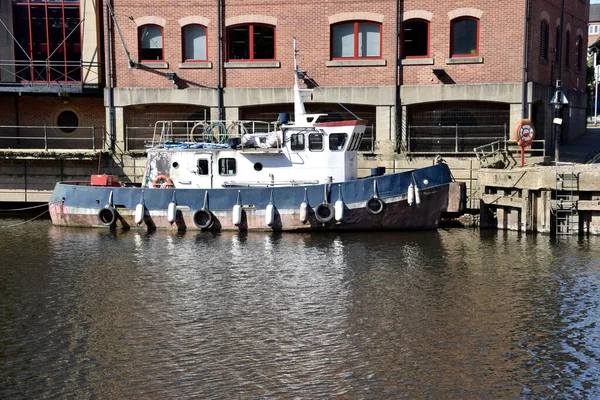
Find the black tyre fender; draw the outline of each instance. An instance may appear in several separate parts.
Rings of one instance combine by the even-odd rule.
[[[212,213],[208,210],[203,208],[195,212],[193,216],[193,220],[195,225],[200,229],[209,229],[213,225],[214,221]]]
[[[385,204],[382,199],[374,195],[367,200],[367,201],[365,205],[366,210],[370,213],[374,215],[380,214],[384,209],[385,205]]]
[[[319,222],[323,223],[327,223],[333,220],[335,213],[335,209],[331,204],[327,203],[321,203],[314,209],[315,217]]]
[[[98,219],[100,223],[104,226],[111,227],[116,225],[117,216],[118,217],[116,209],[112,206],[107,206],[98,211]]]

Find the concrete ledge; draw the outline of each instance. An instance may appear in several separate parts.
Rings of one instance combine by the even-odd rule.
[[[212,62],[185,62],[183,63],[179,63],[178,66],[179,69],[211,69],[212,67]]]
[[[481,199],[486,205],[505,206],[515,208],[519,208],[519,209],[523,207],[523,198],[517,197],[506,196],[498,194],[486,194],[481,197]]]
[[[402,59],[401,61],[401,65],[434,65],[434,58],[412,58],[408,59]]]
[[[169,68],[169,64],[166,62],[142,62],[140,63],[136,63],[135,66],[137,68],[162,69],[166,69]]]
[[[450,58],[447,58],[445,63],[451,65],[456,64],[480,64],[484,62],[484,61],[483,57],[454,57]]]
[[[600,211],[600,200],[579,200],[575,202],[577,210],[584,211]]]
[[[403,105],[407,105],[438,101],[458,101],[462,100],[473,101],[488,101],[520,104],[522,93],[522,83],[493,83],[491,84],[464,84],[442,85],[437,84],[425,85],[402,85],[401,92]]]
[[[387,66],[387,61],[383,59],[377,60],[335,60],[327,61],[326,64],[327,67],[358,67],[379,66]]]
[[[280,68],[280,61],[265,61],[261,62],[257,61],[241,61],[237,62],[224,62],[224,68],[230,69],[241,68]]]

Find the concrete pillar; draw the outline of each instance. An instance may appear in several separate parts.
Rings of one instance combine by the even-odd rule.
[[[521,222],[521,210],[517,208],[507,208],[507,220],[505,229],[509,230],[518,231],[520,230]]]
[[[501,230],[505,230],[506,228],[506,211],[501,207],[497,207],[496,212],[497,225],[497,229]]]
[[[494,216],[494,214],[490,207],[484,204],[483,200],[480,200],[479,210],[480,212],[480,228],[483,229],[494,228],[497,226],[497,222]]]
[[[522,197],[521,220],[521,225],[520,230],[524,232],[533,232],[532,206],[531,193],[527,188],[522,191]]]
[[[549,196],[548,197],[549,192],[545,190],[541,190],[538,196],[536,196],[535,209],[535,232],[547,232],[549,228],[550,221],[548,220],[549,216],[549,212],[547,208]]]
[[[125,118],[125,109],[122,107],[115,107],[115,134],[116,140],[115,147],[117,152],[120,153],[127,151],[126,121]],[[106,114],[107,128],[109,125],[110,117],[108,108],[106,108]],[[111,138],[107,137],[105,148],[107,150],[110,146],[110,139]],[[108,127],[107,130],[108,133]]]
[[[514,140],[513,136],[513,132],[516,126],[519,122],[521,119],[521,104],[510,104],[510,119],[509,124],[507,127],[507,135],[509,140]]]
[[[396,132],[394,132],[394,108],[389,106],[376,106],[376,122],[375,143],[378,154],[394,154],[396,137]]]
[[[83,22],[81,27],[83,32],[82,35],[83,40],[82,47],[82,79],[85,84],[99,84],[102,80],[100,74],[100,62],[99,58],[101,45],[98,33],[100,32],[99,25],[102,20],[101,18],[103,10],[102,3],[96,0],[84,0],[80,2],[80,17]]]
[[[225,108],[225,117],[227,121],[233,121],[238,120],[240,119],[239,114],[239,108],[237,107],[229,107]],[[211,110],[211,116],[212,114],[212,108]]]
[[[219,109],[216,107],[211,107],[210,110],[210,117],[211,121],[218,121],[219,119]]]

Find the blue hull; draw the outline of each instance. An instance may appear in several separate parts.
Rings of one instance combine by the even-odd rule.
[[[205,189],[182,189],[91,186],[79,183],[57,183],[50,202],[50,212],[54,225],[69,226],[102,227],[102,226],[132,228],[137,227],[179,229],[311,230],[378,229],[435,229],[448,203],[448,187],[453,181],[447,164],[439,164],[408,172],[396,173],[327,185]],[[343,203],[342,218],[324,221],[317,208],[324,203],[334,205],[340,199]],[[413,182],[419,189],[420,204],[409,204],[409,186]],[[242,204],[242,221],[235,225],[232,221],[233,209],[236,204]],[[135,210],[141,202],[144,206],[144,222],[136,221]],[[213,221],[207,226],[200,220],[199,210],[205,210]],[[171,202],[176,203],[177,213],[174,221],[166,214]],[[376,206],[367,207],[367,203],[373,198],[380,199],[381,210]],[[104,218],[99,214],[109,214],[106,209],[114,210],[115,220]],[[299,207],[304,202],[309,204],[305,217]],[[274,214],[267,216],[269,203]]]

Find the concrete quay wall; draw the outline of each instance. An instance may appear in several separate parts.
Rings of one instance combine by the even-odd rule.
[[[556,166],[536,166],[503,170],[483,169],[478,172],[478,181],[480,193],[480,228],[491,228],[527,232],[555,233],[562,230],[564,224],[568,224],[572,233],[585,234],[600,234],[600,164],[567,164]]]

